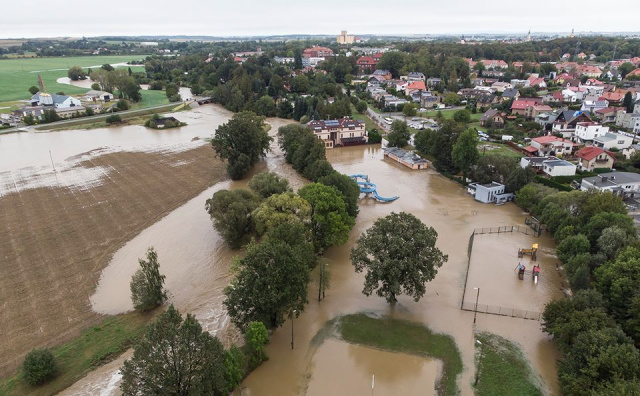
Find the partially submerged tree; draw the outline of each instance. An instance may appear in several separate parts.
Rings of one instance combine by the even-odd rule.
[[[159,306],[166,301],[167,296],[163,286],[164,284],[165,276],[160,274],[157,254],[152,246],[147,251],[146,260],[139,259],[140,267],[133,276],[130,284],[131,296],[134,307],[137,311],[147,312]]]
[[[280,194],[290,190],[288,179],[279,176],[273,172],[261,172],[252,177],[248,184],[250,189],[264,199],[276,194]]]
[[[318,182],[325,185],[335,187],[342,195],[346,205],[346,209],[349,215],[354,218],[357,217],[359,211],[358,206],[358,201],[360,194],[360,188],[356,182],[350,177],[344,174],[335,171],[330,174],[319,179]]]
[[[307,185],[299,190],[299,195],[310,203],[312,211],[311,214],[311,229],[313,234],[315,247],[318,251],[322,251],[328,247],[333,245],[346,243],[349,233],[355,222],[349,215],[346,210],[346,205],[342,195],[335,187],[328,186],[318,183],[312,183]]]
[[[305,225],[309,225],[311,214],[311,207],[307,201],[292,192],[284,192],[286,193],[272,195],[263,202],[252,214],[256,230],[260,236],[261,235],[281,224],[288,223],[300,223]]]
[[[448,256],[443,254],[436,246],[437,233],[432,227],[428,227],[412,214],[403,212],[391,214],[384,218],[378,219],[370,229],[360,236],[351,252],[352,263],[355,267],[356,272],[366,271],[363,293],[369,296],[375,291],[378,296],[383,297],[390,303],[395,303],[397,295],[406,294],[413,297],[416,302],[423,296],[426,290],[426,283],[434,279],[439,268],[448,260]]]
[[[453,147],[452,154],[453,163],[463,172],[463,183],[466,184],[466,177],[469,170],[478,160],[480,155],[477,149],[478,138],[476,133],[473,130],[469,129],[459,135]]]
[[[228,161],[228,165],[227,172],[232,179],[241,179],[249,170],[251,166],[258,162],[261,158],[265,157],[272,139],[268,135],[264,127],[264,118],[256,115],[251,112],[241,112],[235,114],[230,121],[218,127],[212,140],[212,145],[216,153],[219,157]]]
[[[219,340],[203,330],[193,315],[188,314],[184,320],[178,311],[171,305],[167,311],[159,315],[158,319],[149,326],[144,336],[134,347],[134,356],[123,364],[121,390],[126,395],[223,395],[226,389],[225,372],[225,352]]]
[[[234,265],[237,271],[236,276],[225,290],[226,297],[224,304],[233,323],[241,329],[246,329],[250,322],[259,321],[273,328],[278,327],[284,323],[286,317],[295,311],[297,317],[308,302],[307,295],[307,287],[309,280],[309,269],[303,257],[299,256],[298,252],[284,242],[270,239],[256,245],[248,246],[245,258],[237,259]]]
[[[221,235],[226,242],[233,248],[238,248],[246,241],[253,230],[253,226],[251,214],[258,206],[260,201],[258,197],[250,191],[238,189],[239,190],[221,190],[216,192],[211,199],[207,199],[205,207],[213,222],[214,227]]]

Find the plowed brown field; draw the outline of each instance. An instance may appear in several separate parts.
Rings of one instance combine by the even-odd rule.
[[[61,187],[28,189],[0,197],[0,358],[0,376],[6,376],[18,367],[26,353],[33,348],[58,344],[78,335],[81,330],[99,322],[103,317],[93,312],[89,300],[95,289],[102,269],[106,267],[117,249],[151,224],[225,177],[224,164],[215,158],[211,146],[206,145],[181,152],[119,152],[106,154],[81,162],[77,166],[89,168],[98,167],[109,170],[99,186],[91,188]]]

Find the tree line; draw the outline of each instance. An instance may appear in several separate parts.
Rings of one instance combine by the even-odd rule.
[[[630,395],[640,393],[640,273],[640,244],[632,218],[627,215],[625,206],[620,198],[608,192],[586,192],[580,191],[562,192],[537,184],[528,184],[516,194],[516,202],[535,216],[544,224],[557,243],[556,254],[561,262],[574,294],[569,298],[550,302],[545,308],[543,315],[543,330],[553,336],[563,357],[558,365],[558,375],[563,394],[570,396],[576,395]]]

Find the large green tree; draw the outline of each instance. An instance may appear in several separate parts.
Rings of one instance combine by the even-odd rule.
[[[322,251],[328,247],[333,245],[346,243],[349,233],[355,223],[353,218],[347,213],[345,201],[341,193],[337,188],[317,183],[312,183],[307,185],[299,190],[299,195],[310,203],[311,207],[311,227],[315,245],[318,251]]]
[[[307,286],[310,278],[309,270],[304,257],[300,257],[297,251],[286,243],[278,240],[269,239],[259,244],[249,246],[244,258],[236,260],[235,267],[237,272],[235,277],[225,291],[226,298],[224,304],[234,324],[244,330],[251,321],[260,321],[271,327],[277,327],[283,324],[286,317],[296,310],[296,317],[308,302],[307,293]]]
[[[413,297],[416,302],[423,296],[426,290],[426,283],[434,279],[438,269],[448,260],[448,256],[444,254],[436,247],[437,233],[432,227],[428,227],[412,214],[402,212],[391,214],[384,218],[378,219],[371,228],[358,238],[356,245],[351,252],[352,263],[355,267],[356,272],[366,271],[363,293],[368,296],[375,291],[378,296],[383,297],[390,303],[396,303],[398,295],[405,294]]]
[[[387,135],[388,145],[391,147],[405,147],[409,142],[411,135],[407,123],[399,120],[394,120],[391,126],[391,132]]]
[[[159,306],[166,301],[167,297],[166,291],[163,286],[165,280],[165,276],[160,274],[157,252],[151,246],[147,251],[146,256],[146,260],[139,259],[139,263],[140,267],[133,276],[130,285],[131,296],[134,307],[137,311],[147,312]]]
[[[252,215],[256,230],[260,236],[276,226],[285,223],[294,223],[298,222],[305,225],[309,225],[311,213],[311,207],[307,201],[292,192],[285,192],[280,194],[275,194],[266,199],[253,213]]]
[[[213,222],[214,227],[221,235],[226,242],[233,248],[238,248],[247,240],[253,230],[253,225],[251,214],[258,206],[260,202],[259,198],[250,191],[238,189],[239,190],[221,190],[216,192],[211,199],[207,199],[205,207]]]
[[[234,115],[230,121],[218,127],[212,140],[212,146],[219,157],[228,161],[227,172],[232,179],[241,179],[255,163],[266,156],[271,139],[265,129],[264,118],[256,115],[251,112],[241,112]]]
[[[280,194],[290,190],[288,179],[279,176],[273,172],[261,172],[252,177],[248,184],[251,189],[263,199],[267,198],[275,194]]]
[[[466,183],[466,177],[469,170],[478,160],[480,156],[477,147],[478,140],[477,135],[473,130],[469,129],[461,133],[458,137],[452,151],[452,159],[455,164],[463,173],[463,183]]]
[[[178,311],[171,305],[167,311],[161,314],[148,328],[143,338],[134,345],[134,356],[123,364],[121,390],[126,395],[215,395],[223,395],[226,387],[224,362],[226,356],[219,340],[203,330],[193,315],[188,314],[184,320]]]
[[[335,171],[330,174],[319,179],[318,182],[325,185],[335,187],[342,195],[346,205],[346,209],[350,216],[354,218],[357,216],[359,211],[358,206],[358,201],[360,194],[360,188],[356,182],[347,175]]]

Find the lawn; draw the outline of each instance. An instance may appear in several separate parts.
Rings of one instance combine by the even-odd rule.
[[[443,365],[442,377],[437,384],[438,395],[456,395],[458,392],[456,384],[456,378],[462,371],[463,365],[457,346],[450,336],[435,333],[418,323],[387,318],[379,319],[370,317],[364,314],[346,315],[340,319],[340,334],[345,341],[360,344],[393,352],[399,352],[431,357],[442,361]]]
[[[27,91],[29,87],[38,85],[38,73],[42,76],[43,81],[48,92],[53,93],[62,91],[66,94],[76,94],[83,93],[88,90],[66,84],[59,84],[55,81],[61,77],[66,77],[68,69],[73,66],[90,67],[96,68],[103,64],[108,63],[112,64],[142,59],[145,55],[119,55],[116,56],[57,57],[45,58],[28,58],[0,60],[0,102],[6,102],[27,99],[32,95]]]
[[[365,114],[361,114],[354,110],[353,108],[352,115],[353,119],[361,121],[365,123],[365,127],[367,131],[376,128],[376,129],[380,129],[370,117]]]
[[[449,119],[452,118],[455,112],[460,110],[462,109],[445,109],[441,110],[433,110],[422,113],[420,114],[423,116],[429,118],[435,119],[439,111],[440,112],[441,112],[445,119]],[[482,117],[482,113],[478,112],[475,114],[471,113],[471,119],[474,120],[478,120]]]
[[[475,385],[476,395],[481,396],[500,395],[523,396],[535,396],[543,394],[536,384],[535,375],[517,345],[501,337],[486,333],[480,333],[475,336],[483,345],[476,344],[477,355],[482,357],[479,362],[476,374],[479,381]]]
[[[480,141],[477,147],[481,155],[492,154],[503,155],[507,156],[512,157],[518,160],[525,156],[522,154],[517,152],[509,146],[499,143]]]
[[[166,95],[165,91],[149,90],[141,90],[142,99],[140,102],[132,104],[131,109],[135,109],[142,108],[158,106],[168,104],[169,101]],[[177,102],[176,106],[180,105],[181,102]]]
[[[46,384],[35,387],[29,385],[17,374],[9,378],[0,380],[0,395],[31,395],[35,396],[56,394],[76,382],[96,367],[113,359],[130,347],[134,339],[143,333],[145,326],[154,315],[154,313],[145,315],[133,312],[127,314],[115,316],[104,320],[100,325],[87,329],[78,337],[69,342],[52,349],[58,365],[58,375],[54,380]]]

